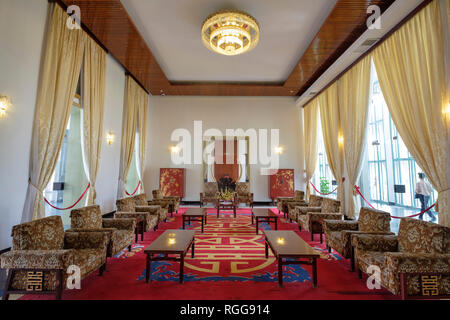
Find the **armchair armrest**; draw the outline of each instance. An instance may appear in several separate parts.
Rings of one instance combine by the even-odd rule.
[[[418,254],[399,252],[388,252],[385,254],[386,264],[393,272],[400,273],[450,273],[450,254]]]
[[[358,231],[358,221],[344,221],[328,220],[324,220],[324,226],[325,230],[332,231],[338,231],[349,230]]]
[[[297,206],[298,208],[297,210],[298,214],[304,215],[308,213],[309,212],[315,212],[320,213],[322,209],[321,207],[315,207],[301,206]]]
[[[360,234],[353,232],[351,238],[352,244],[356,250],[372,251],[383,252],[396,252],[398,249],[398,237],[392,234],[388,235],[384,234],[378,234],[374,233],[370,234],[364,233]]]
[[[73,250],[13,250],[0,255],[1,263],[1,268],[6,269],[65,269],[73,263]]]
[[[104,249],[106,250],[108,242],[108,235],[103,232],[66,232],[64,239],[64,249]]]
[[[135,206],[136,213],[143,212],[147,212],[152,215],[157,215],[157,209],[150,207],[155,205],[150,205],[148,206]]]
[[[163,208],[168,208],[170,204],[170,201],[169,200],[161,199],[155,199],[150,202],[150,205],[160,205],[162,209]]]
[[[114,228],[120,230],[125,230],[134,231],[136,226],[136,220],[132,218],[121,218],[119,219],[103,219],[103,226],[106,228]]]
[[[308,212],[307,215],[309,216],[309,220],[312,221],[335,220],[342,220],[343,215],[339,213],[330,213],[312,212]]]

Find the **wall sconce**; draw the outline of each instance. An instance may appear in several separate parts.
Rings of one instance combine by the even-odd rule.
[[[444,116],[449,117],[450,117],[450,99],[445,106],[443,108],[442,112]]]
[[[180,148],[177,146],[172,146],[171,148],[171,152],[174,153],[179,153],[180,152]]]
[[[280,146],[276,146],[278,147],[275,147],[275,153],[279,155],[283,154],[284,150],[284,148]]]
[[[9,97],[0,95],[0,118],[2,118],[6,116],[6,112],[9,107],[10,107],[11,103],[11,101]]]
[[[108,144],[108,145],[112,145],[114,143],[115,139],[115,134],[111,132],[109,132],[109,134],[108,132],[106,136],[106,140]]]
[[[344,136],[341,134],[339,134],[338,137],[338,142],[339,146],[343,146],[344,144]]]

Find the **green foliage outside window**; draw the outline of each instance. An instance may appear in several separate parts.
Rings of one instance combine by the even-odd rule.
[[[320,180],[320,189],[321,193],[326,194],[330,192],[330,183],[326,177],[321,177]]]

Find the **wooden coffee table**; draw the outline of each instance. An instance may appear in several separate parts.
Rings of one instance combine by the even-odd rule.
[[[187,211],[182,215],[183,222],[182,227],[184,231],[185,227],[185,223],[187,222],[196,221],[201,222],[201,233],[205,232],[204,231],[204,227],[207,223],[207,213],[206,209],[198,208],[195,208],[191,209],[187,209]]]
[[[220,200],[216,202],[217,214],[217,218],[219,218],[220,210],[233,210],[234,216],[235,219],[236,217],[236,213],[237,207],[234,201],[224,201]]]
[[[266,222],[270,224],[271,222],[275,224],[275,230],[277,230],[278,222],[278,216],[275,214],[269,209],[253,209],[252,212],[252,218],[251,216],[252,221],[252,225],[254,224],[254,220],[256,220],[256,234],[260,233],[259,232],[259,223],[264,222]]]
[[[144,252],[147,255],[146,260],[146,282],[150,282],[151,261],[175,261],[180,262],[180,283],[184,283],[184,258],[192,245],[192,258],[194,258],[195,242],[194,244],[195,231],[191,230],[166,230],[163,234],[145,249]],[[163,253],[164,257],[153,257],[153,255],[158,255]],[[179,255],[179,257],[169,257],[169,255]]]
[[[263,231],[265,235],[266,257],[267,260],[269,254],[268,249],[270,247],[278,262],[278,277],[279,287],[282,287],[283,282],[282,269],[283,265],[296,264],[301,264],[312,265],[313,273],[313,284],[314,288],[317,288],[317,259],[321,255],[316,251],[297,234],[293,231],[266,231]],[[296,260],[298,259],[306,259],[309,261]],[[284,259],[295,259],[293,260],[286,260]]]

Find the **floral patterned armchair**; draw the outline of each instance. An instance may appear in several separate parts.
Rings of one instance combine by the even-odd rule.
[[[246,182],[238,182],[236,183],[235,202],[238,207],[240,203],[244,203],[249,206],[253,208],[254,194],[250,192],[250,184]]]
[[[370,208],[363,207],[360,211],[358,221],[347,221],[325,220],[323,222],[323,226],[326,239],[326,244],[329,251],[331,252],[331,248],[335,249],[340,255],[346,259],[351,259],[351,270],[354,271],[354,252],[351,240],[351,236],[357,234],[363,234],[394,235],[390,230],[390,225],[391,217],[389,213]]]
[[[108,237],[104,232],[64,232],[63,223],[60,216],[49,217],[14,226],[12,230],[13,244],[12,250],[0,256],[1,268],[8,269],[8,277],[3,296],[6,301],[11,293],[27,294],[55,293],[57,300],[61,299],[62,293],[68,278],[67,271],[70,266],[74,265],[80,267],[81,280],[100,268],[100,275],[102,275],[106,265],[106,256]]]
[[[310,212],[315,212],[313,211],[320,212],[321,210],[322,202],[324,198],[319,196],[314,195],[310,195],[309,202],[304,201],[298,202],[297,201],[288,203],[288,216],[291,222],[294,221],[298,221],[298,216],[300,213],[305,214],[309,211]]]
[[[305,194],[303,191],[297,190],[294,193],[294,197],[278,197],[277,200],[277,208],[279,213],[283,212],[285,217],[288,217],[289,209],[289,205],[294,206],[294,207],[298,205],[306,205],[304,199]]]
[[[201,207],[206,204],[211,203],[216,204],[218,197],[219,191],[217,182],[206,182],[204,185],[204,192],[200,194],[200,207]]]
[[[103,232],[107,234],[108,238],[107,257],[112,257],[126,247],[127,247],[130,252],[133,241],[136,224],[135,219],[103,219],[101,213],[100,207],[96,205],[86,207],[72,210],[70,214],[71,222],[71,228],[65,232]]]
[[[320,234],[320,238],[321,244],[323,241],[323,220],[342,220],[343,216],[340,212],[340,208],[341,202],[336,200],[327,198],[323,198],[320,207],[296,207],[297,217],[297,221],[300,231],[302,228],[311,233],[311,241],[315,240],[314,239],[314,234]]]
[[[147,200],[147,198],[146,194],[140,194],[133,197],[134,202],[135,206],[135,211],[140,212],[144,211],[148,211],[152,213],[154,215],[158,214],[159,218],[158,217],[158,222],[166,221],[168,216],[169,208],[170,207],[166,204],[168,203],[163,203],[164,207],[158,204],[154,204],[150,201]]]
[[[134,198],[124,198],[116,201],[117,211],[114,216],[116,219],[125,218],[132,218],[136,219],[139,218],[144,221],[144,231],[147,232],[152,229],[156,230],[160,221],[160,219],[164,218],[163,214],[165,212],[167,217],[167,211],[164,211],[158,206],[150,206],[144,207],[136,206]]]
[[[352,236],[352,242],[355,248],[355,258],[358,269],[359,276],[362,277],[362,272],[368,273],[369,266],[377,266],[380,270],[380,284],[395,295],[400,294],[402,298],[425,296],[432,298],[439,296],[450,297],[450,228],[410,218],[403,218],[400,223],[398,236],[388,235],[358,235]]]
[[[161,190],[157,189],[159,190],[154,190],[152,191],[153,199],[150,203],[153,205],[159,205],[163,208],[167,208],[169,213],[173,216],[174,212],[178,213],[179,208],[181,199],[179,198],[181,197],[168,196],[164,196]]]

